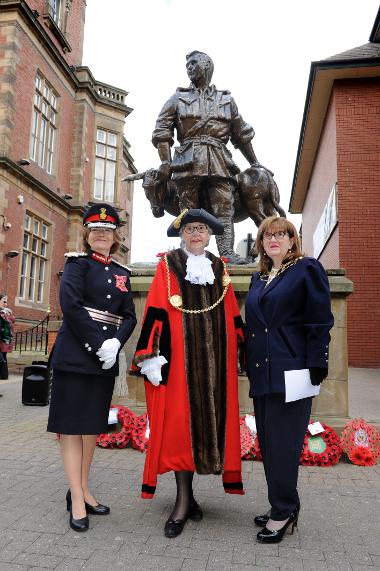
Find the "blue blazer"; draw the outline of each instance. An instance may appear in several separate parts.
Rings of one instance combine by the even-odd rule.
[[[322,265],[314,258],[304,257],[275,278],[266,287],[266,281],[261,281],[259,272],[253,275],[246,301],[245,311],[246,319],[246,354],[247,372],[250,382],[250,396],[258,396],[270,393],[285,393],[284,371],[315,367],[328,368],[328,347],[330,339],[329,331],[334,323],[331,307],[328,278]]]
[[[86,255],[73,253],[67,260],[61,281],[60,294],[60,302],[63,315],[63,322],[57,337],[50,360],[50,366],[54,369],[85,374],[110,376],[115,377],[118,373],[118,359],[112,368],[104,370],[96,352],[106,339],[116,337],[120,342],[122,347],[128,339],[133,331],[136,324],[135,311],[130,284],[128,269],[114,260],[104,263],[93,257],[92,253]],[[96,320],[91,317],[85,307],[120,316],[123,320],[119,328],[114,324]]]

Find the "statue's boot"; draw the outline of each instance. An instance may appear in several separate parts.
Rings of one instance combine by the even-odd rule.
[[[215,236],[218,250],[220,256],[227,258],[227,263],[232,264],[242,265],[248,263],[246,259],[240,257],[234,250],[234,227],[231,218],[226,216],[227,217],[218,217],[219,222],[223,224],[224,228],[224,232],[223,235]]]

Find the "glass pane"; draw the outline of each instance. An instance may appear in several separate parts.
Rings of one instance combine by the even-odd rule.
[[[33,237],[32,242],[32,248],[31,248],[34,253],[37,253],[38,251],[38,242],[37,238]]]
[[[46,247],[47,247],[46,243],[42,242],[41,243],[40,248],[40,252],[41,256],[46,257]]]
[[[33,233],[37,235],[39,234],[39,221],[35,219],[33,221]]]
[[[37,302],[42,302],[43,300],[44,279],[45,277],[45,262],[44,260],[40,260],[39,277],[38,289],[37,296]]]
[[[46,120],[42,117],[41,119],[40,132],[38,150],[38,162],[39,166],[43,166],[44,162],[45,150],[46,128]]]
[[[41,232],[42,238],[46,239],[48,234],[48,226],[46,224],[42,224],[42,234]]]
[[[106,181],[114,183],[115,177],[116,164],[113,162],[107,161],[106,166]]]
[[[94,184],[94,198],[102,200],[101,199],[103,198],[102,194],[103,188],[103,181],[98,181],[100,180],[95,179]]]
[[[56,108],[57,102],[57,98],[53,93],[51,96],[51,105],[55,110]]]
[[[40,90],[41,88],[41,78],[37,75],[35,80],[35,84],[36,88]]]
[[[96,157],[95,170],[95,179],[104,181],[104,172],[105,162],[103,159],[97,158]]]
[[[42,106],[42,112],[46,117],[48,114],[48,103],[44,100],[43,99]]]
[[[30,228],[30,224],[31,218],[27,213],[25,216],[24,227],[25,229],[29,229]]]
[[[27,272],[27,263],[28,255],[24,252],[22,256],[21,274],[20,281],[19,296],[24,299],[25,293],[25,289],[26,281],[25,277]]]
[[[105,145],[97,143],[96,146],[96,155],[103,157],[105,157],[106,149]]]
[[[111,147],[107,147],[107,158],[114,160],[116,160],[116,148]]]
[[[33,113],[32,129],[31,133],[30,150],[30,157],[34,160],[36,159],[37,145],[37,136],[38,120],[38,116],[39,114],[35,109]]]
[[[30,269],[29,276],[28,300],[33,300],[34,298],[35,276],[36,264],[36,257],[32,256],[31,259]]]
[[[117,135],[113,133],[108,132],[107,137],[107,142],[108,144],[113,146],[117,146]]]
[[[44,97],[48,100],[49,98],[50,91],[48,86],[45,83],[44,87],[43,92]]]
[[[106,132],[102,130],[98,129],[97,132],[97,141],[102,142],[100,143],[105,143],[106,141]]]
[[[23,242],[23,248],[28,249],[29,245],[29,235],[26,233],[24,233]]]
[[[50,173],[52,172],[53,162],[54,141],[54,139],[55,131],[53,127],[50,127],[49,130],[48,150],[47,165],[47,172]]]
[[[34,102],[36,107],[40,108],[41,100],[41,96],[37,93],[35,93],[35,95]]]
[[[113,202],[114,198],[114,184],[110,182],[106,182],[105,187],[105,196],[104,200],[109,202]]]
[[[51,122],[54,126],[56,123],[56,115],[57,115],[55,111],[53,109],[51,110],[50,119]]]

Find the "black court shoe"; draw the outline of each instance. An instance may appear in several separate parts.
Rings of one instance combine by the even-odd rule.
[[[270,509],[267,514],[261,515],[255,517],[254,520],[255,525],[262,527],[266,526],[270,518]],[[299,501],[295,509],[298,513],[299,515],[300,509],[300,503]]]
[[[107,506],[100,504],[95,505],[97,506],[93,506],[85,502],[85,506],[87,514],[96,515],[108,515],[110,512],[110,508]],[[66,495],[67,511],[71,511],[70,510],[72,503],[71,497],[71,493],[70,489],[69,489]]]
[[[186,522],[188,518],[188,516],[185,517],[187,518],[174,520],[170,518],[166,521],[164,529],[164,533],[167,538],[174,538],[181,534],[184,528]]]
[[[74,519],[72,514],[72,510],[70,508],[69,524],[71,528],[75,531],[80,532],[84,532],[88,530],[89,528],[89,520],[88,516],[78,519]]]
[[[294,529],[297,525],[298,521],[298,512],[296,509],[290,516],[286,523],[285,523],[283,527],[276,531],[272,531],[266,528],[266,527],[257,534],[257,540],[262,543],[276,543],[281,542],[287,529],[291,524],[291,533],[293,535]]]

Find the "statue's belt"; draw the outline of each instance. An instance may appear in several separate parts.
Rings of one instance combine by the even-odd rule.
[[[190,143],[202,144],[211,145],[220,148],[224,146],[223,142],[208,135],[202,135],[198,136],[184,139],[181,143],[181,146],[184,146]]]

